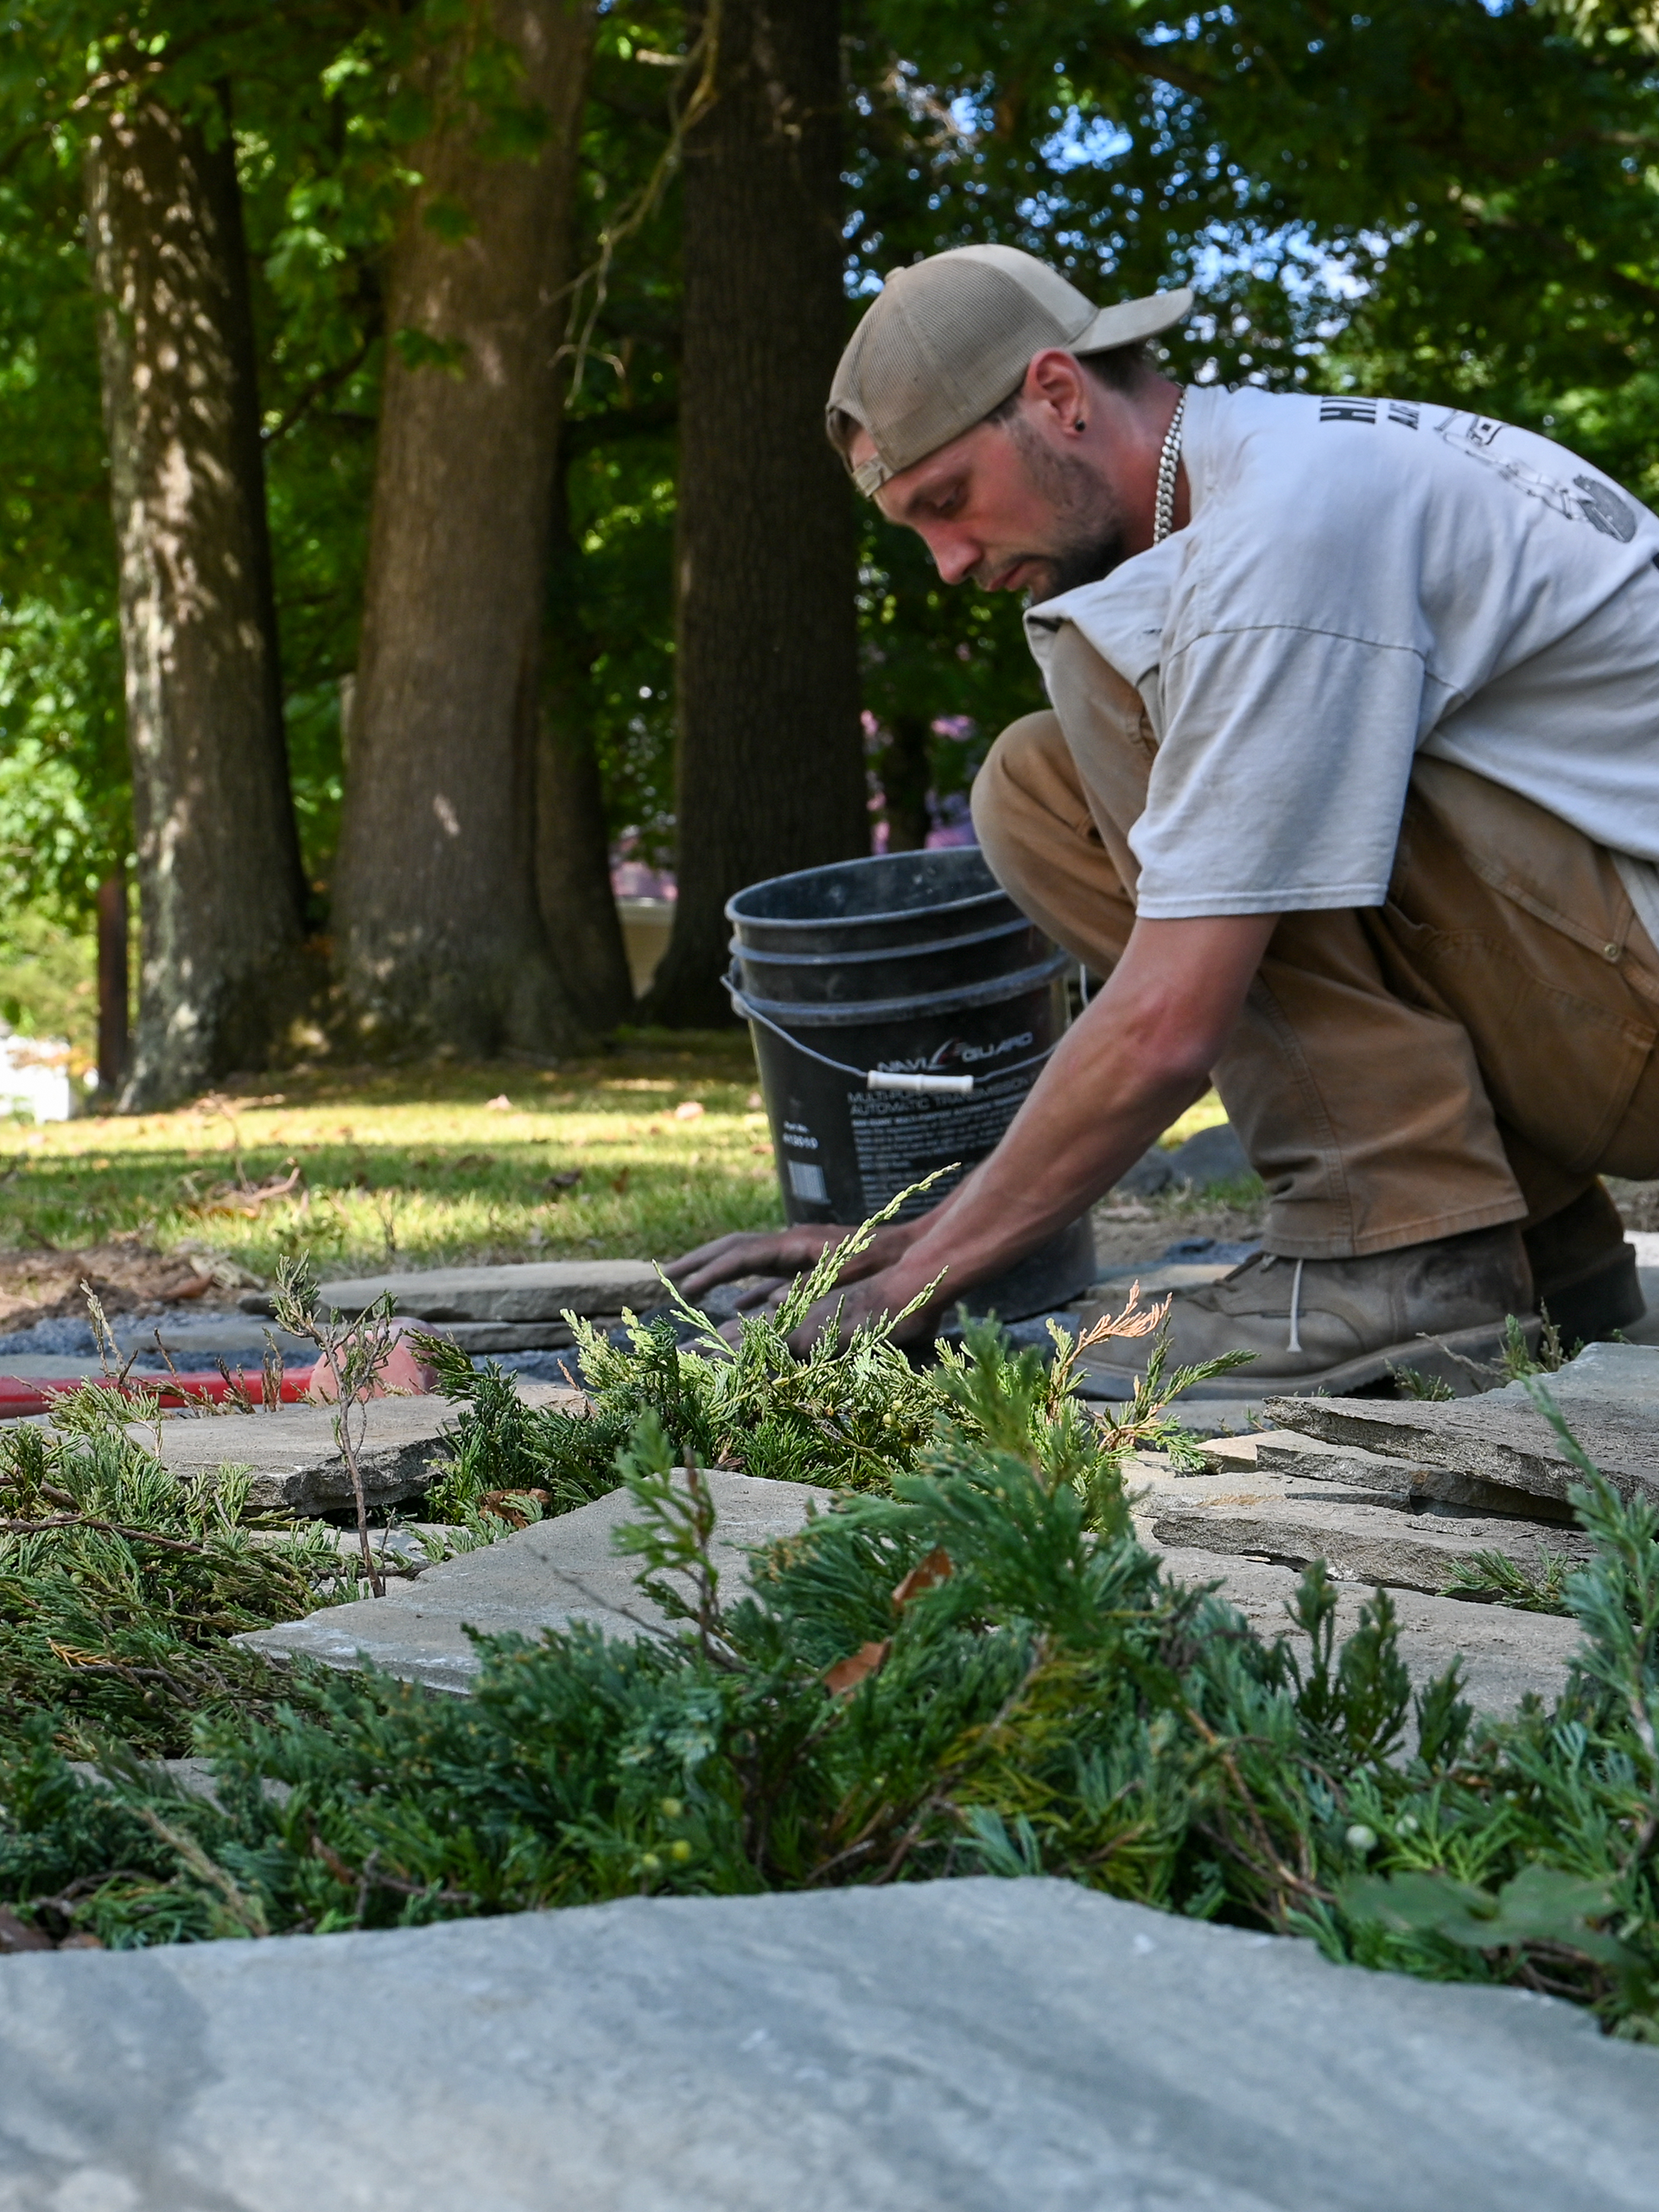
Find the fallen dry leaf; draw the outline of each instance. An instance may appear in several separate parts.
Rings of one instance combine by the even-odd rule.
[[[892,1602],[896,1609],[900,1609],[921,1592],[948,1580],[953,1572],[951,1560],[941,1546],[936,1548],[907,1573],[892,1592]]]
[[[512,1111],[512,1102],[505,1094],[499,1094],[485,1103],[486,1109],[492,1110]]]
[[[865,1642],[857,1651],[830,1667],[823,1677],[826,1686],[833,1694],[840,1696],[849,1693],[883,1664],[891,1649],[890,1640]]]
[[[533,1501],[544,1508],[550,1503],[550,1493],[543,1488],[521,1491],[496,1490],[481,1494],[477,1503],[481,1508],[521,1529],[531,1524],[531,1516],[524,1501]]]
[[[672,1116],[677,1121],[688,1122],[701,1118],[707,1110],[700,1102],[694,1100],[687,1100],[676,1106]]]

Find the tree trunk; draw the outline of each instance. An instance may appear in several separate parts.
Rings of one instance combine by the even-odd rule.
[[[564,469],[556,471],[549,565],[550,616],[547,627],[537,780],[537,868],[541,911],[556,959],[577,1018],[589,1029],[604,1032],[627,1020],[633,1008],[633,990],[621,928],[612,892],[602,789],[593,735],[589,679],[592,649],[575,620],[577,550],[571,539]]]
[[[494,26],[521,58],[523,92],[543,109],[550,130],[537,159],[490,157],[478,118],[458,118],[410,155],[422,181],[393,249],[389,278],[388,345],[346,798],[336,878],[335,931],[346,997],[361,1041],[378,1049],[443,1049],[486,1058],[506,1047],[554,1053],[581,1039],[538,911],[534,858],[535,778],[544,563],[562,387],[557,356],[564,321],[579,123],[594,29],[594,0],[497,0]]]
[[[892,853],[923,849],[931,824],[927,800],[931,781],[931,723],[921,715],[901,713],[893,716],[889,741],[880,759],[880,772],[887,832],[887,849]]]
[[[839,0],[721,0],[715,103],[687,135],[683,161],[684,287],[678,563],[679,757],[677,784],[678,899],[673,938],[646,1004],[652,1020],[703,1026],[731,1019],[719,979],[726,963],[726,899],[751,880],[863,853],[868,847],[855,640],[854,495],[823,433],[825,398],[848,330],[842,272]]]
[[[138,1026],[123,1107],[142,1109],[180,1096],[232,1070],[265,1065],[302,1000],[302,882],[283,738],[251,324],[233,144],[227,128],[217,143],[149,95],[101,120],[87,149],[86,174],[114,519],[120,560],[120,609],[139,886],[141,955]]]
[[[96,894],[99,1102],[100,1113],[110,1109],[125,1077],[129,1041],[130,968],[128,891],[125,873],[121,871],[100,882]]]

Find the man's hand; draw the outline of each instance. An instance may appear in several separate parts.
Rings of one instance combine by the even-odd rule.
[[[843,1340],[864,1323],[899,1314],[925,1287],[928,1278],[914,1279],[916,1270],[903,1259],[891,1266],[865,1275],[844,1287],[839,1283],[828,1295],[810,1306],[787,1341],[798,1357],[806,1357],[824,1331],[836,1325]],[[934,1334],[940,1316],[954,1301],[943,1287],[934,1299],[892,1330],[893,1341],[902,1344],[925,1341]],[[766,1303],[773,1311],[782,1301],[787,1284],[768,1297]],[[722,1332],[736,1336],[738,1325],[729,1323]]]
[[[912,1285],[906,1281],[901,1261],[872,1272],[866,1266],[872,1255],[867,1252],[852,1256],[835,1289],[811,1306],[786,1341],[797,1357],[805,1357],[824,1329],[838,1320],[842,1336],[849,1336],[863,1322],[901,1313],[926,1281]],[[739,1314],[760,1309],[774,1313],[781,1307],[797,1277],[759,1280],[737,1302]],[[949,1298],[943,1298],[918,1311],[893,1331],[894,1342],[909,1343],[926,1338]],[[729,1343],[738,1342],[741,1332],[741,1321],[734,1318],[721,1324],[717,1333]],[[842,1238],[852,1232],[843,1229],[836,1232]],[[919,1231],[925,1223],[908,1225]]]
[[[855,1232],[852,1226],[817,1224],[766,1232],[730,1234],[708,1243],[668,1264],[663,1271],[690,1305],[696,1306],[706,1293],[721,1283],[760,1275],[784,1284],[812,1267],[827,1249],[842,1243]],[[899,1257],[920,1231],[920,1222],[878,1229],[868,1249],[850,1256],[844,1264],[842,1281],[850,1282],[876,1273]],[[739,1303],[742,1308],[781,1301],[781,1290],[772,1296],[771,1283],[756,1284]]]
[[[966,1293],[1035,1250],[1104,1192],[1203,1090],[1230,1036],[1278,918],[1254,915],[1138,922],[1113,976],[1062,1040],[999,1145],[947,1198],[915,1223],[879,1230],[868,1249],[849,1261],[846,1284],[814,1307],[791,1338],[793,1349],[805,1351],[841,1306],[843,1332],[876,1313],[898,1313],[936,1277],[944,1277],[930,1304],[903,1326],[903,1340],[919,1338]],[[747,1274],[795,1274],[851,1232],[836,1226],[725,1237],[686,1255],[665,1271],[692,1303],[709,1287]],[[753,1303],[781,1303],[782,1286],[757,1287]]]

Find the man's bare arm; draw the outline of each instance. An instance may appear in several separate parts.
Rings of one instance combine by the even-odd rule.
[[[885,1231],[856,1281],[836,1293],[847,1326],[873,1313],[897,1312],[943,1271],[944,1278],[932,1302],[907,1325],[906,1335],[925,1334],[933,1318],[966,1292],[1034,1249],[1108,1189],[1202,1090],[1232,1031],[1278,917],[1238,916],[1138,922],[1112,977],[1065,1037],[995,1151],[943,1203],[906,1230]],[[721,1240],[679,1262],[670,1270],[690,1297],[744,1273],[792,1270],[845,1231],[817,1229]],[[827,1320],[832,1301],[808,1316],[798,1335],[809,1343]]]

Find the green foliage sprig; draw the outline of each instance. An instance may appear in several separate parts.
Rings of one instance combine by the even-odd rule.
[[[1412,1694],[1389,1597],[1378,1591],[1338,1647],[1334,1588],[1320,1568],[1305,1576],[1281,1637],[1260,1637],[1210,1588],[1188,1586],[1136,1541],[1109,1444],[1052,1374],[984,1326],[942,1376],[937,1420],[889,1489],[849,1494],[752,1558],[747,1587],[719,1566],[719,1472],[690,1433],[645,1412],[617,1465],[637,1510],[622,1539],[658,1612],[632,1643],[580,1625],[541,1639],[486,1638],[475,1695],[446,1699],[372,1675],[306,1684],[307,1710],[222,1703],[196,1730],[214,1775],[211,1801],[114,1754],[95,1783],[71,1776],[41,1723],[26,1731],[0,1771],[0,1893],[49,1933],[86,1929],[110,1943],[396,1924],[659,1891],[710,1894],[988,1873],[1052,1872],[1173,1911],[1313,1936],[1330,1956],[1446,1980],[1517,1983],[1577,1998],[1620,2034],[1659,2038],[1659,1517],[1587,1470],[1574,1503],[1597,1554],[1568,1586],[1586,1636],[1563,1699],[1501,1723],[1472,1716],[1455,1669]],[[659,1376],[664,1347],[646,1331],[627,1360]]]
[[[338,1595],[356,1594],[350,1573],[321,1525],[265,1534],[244,1525],[249,1478],[231,1466],[213,1480],[182,1480],[163,1467],[143,1442],[146,1401],[91,1385],[60,1401],[51,1429],[19,1422],[0,1429],[0,1707],[12,1729],[45,1713],[61,1743],[115,1735],[144,1751],[164,1755],[188,1751],[193,1718],[202,1712],[265,1713],[294,1694],[293,1681],[227,1642],[234,1634],[296,1617]]]

